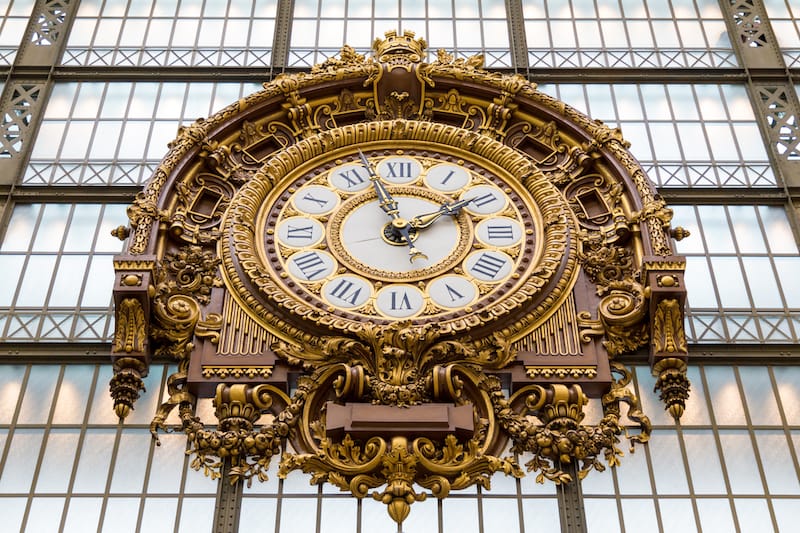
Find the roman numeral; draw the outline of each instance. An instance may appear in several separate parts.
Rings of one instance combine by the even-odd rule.
[[[310,225],[308,226],[297,227],[289,225],[287,229],[287,238],[292,239],[313,239],[313,226]]]
[[[452,302],[456,302],[456,301],[464,298],[464,295],[460,293],[455,289],[448,284],[445,283],[447,290]]]
[[[362,287],[359,287],[353,290],[354,283],[346,279],[341,279],[337,285],[330,292],[331,295],[354,306],[358,300]]]
[[[514,236],[513,227],[509,224],[510,225],[490,226],[487,227],[487,235],[489,240],[501,240],[505,239],[510,240],[514,240]]]
[[[412,178],[412,167],[411,162],[387,162],[387,167],[388,173],[387,178]]]
[[[292,259],[294,263],[299,268],[307,280],[312,280],[317,276],[323,273],[327,270],[325,262],[317,252],[309,252]]]
[[[343,172],[339,172],[338,174],[346,183],[348,188],[352,188],[356,186],[365,182],[365,177],[360,175],[357,171],[359,169],[350,169]]]
[[[399,310],[411,310],[411,305],[408,294],[409,293],[403,292],[401,297],[398,298],[398,291],[392,291],[391,296],[390,309],[394,311]]]
[[[484,195],[474,198],[472,201],[473,204],[478,207],[482,207],[493,202],[497,200],[494,194],[490,192]]]
[[[441,181],[441,185],[446,185],[447,183],[455,173],[455,170],[451,170],[447,176]]]
[[[306,193],[303,197],[304,200],[306,200],[317,203],[320,207],[324,207],[328,204],[327,200],[315,198],[314,196],[309,193]]]
[[[501,270],[506,265],[506,259],[495,257],[485,253],[480,256],[480,257],[476,263],[470,268],[471,271],[489,278],[494,279]]]

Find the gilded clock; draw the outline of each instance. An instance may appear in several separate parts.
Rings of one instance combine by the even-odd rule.
[[[253,219],[252,233],[235,233],[231,245],[245,272],[244,283],[257,287],[264,303],[252,307],[260,313],[303,329],[319,325],[328,330],[354,330],[367,321],[378,324],[402,320],[417,324],[435,323],[442,332],[479,329],[502,317],[505,321],[535,296],[533,281],[546,282],[545,256],[553,257],[552,242],[548,246],[542,209],[517,175],[494,160],[450,144],[425,142],[411,138],[344,144],[310,157],[305,153],[299,165],[267,168],[254,186],[261,192],[250,195],[239,215]]]

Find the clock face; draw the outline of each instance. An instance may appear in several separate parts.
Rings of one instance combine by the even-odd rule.
[[[364,150],[363,157],[356,148],[340,151],[336,158],[294,174],[273,190],[256,227],[263,240],[258,248],[271,279],[279,280],[287,295],[322,314],[333,313],[346,322],[409,320],[419,323],[428,322],[470,324],[469,316],[475,316],[509,295],[529,276],[540,255],[541,221],[526,191],[504,176],[502,170],[453,154],[417,148],[394,149]]]

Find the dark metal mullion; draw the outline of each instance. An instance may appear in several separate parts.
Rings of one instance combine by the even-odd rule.
[[[524,21],[524,11],[522,5],[522,0],[505,0],[509,37],[509,46],[514,73],[521,71],[526,74],[530,74],[530,66],[528,56],[527,36]]]
[[[36,487],[41,470],[43,459],[47,450],[48,441],[52,427],[52,421],[64,373],[64,365],[62,364],[59,369],[59,373],[56,382],[49,408],[48,414],[42,436],[42,442],[39,450],[35,467],[30,486],[29,496],[26,500],[25,508],[21,525],[21,531],[25,531],[30,514],[33,497],[36,493]],[[66,499],[62,506],[62,519],[66,509]]]
[[[754,460],[758,469],[760,479],[764,493],[764,498],[766,501],[774,531],[779,531],[777,523],[776,515],[768,485],[759,447],[752,421],[750,410],[738,366],[733,366],[734,377],[739,394],[743,401],[743,412],[747,426],[745,429],[748,433],[753,450]]]

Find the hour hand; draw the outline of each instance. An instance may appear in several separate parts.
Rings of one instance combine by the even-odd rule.
[[[462,208],[472,202],[475,198],[469,198],[443,204],[437,211],[413,217],[410,221],[410,225],[417,230],[426,228],[431,225],[443,215],[457,216]]]

